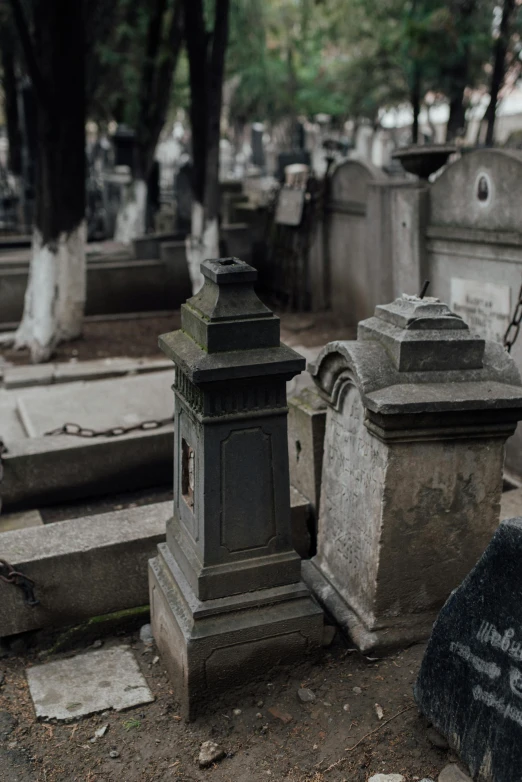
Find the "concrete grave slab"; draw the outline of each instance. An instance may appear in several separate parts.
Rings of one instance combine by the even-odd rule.
[[[25,529],[37,527],[43,525],[42,516],[38,510],[28,510],[25,511],[0,515],[0,533],[21,529]]]
[[[86,380],[108,379],[108,378],[170,369],[168,360],[161,359],[116,357],[77,362],[73,361],[32,366],[11,366],[6,368],[4,372],[4,388],[9,389],[27,387],[38,385],[46,385],[52,383],[62,383]]]
[[[26,674],[37,718],[64,720],[84,716],[109,709],[119,711],[143,704],[152,702],[154,698],[129,647],[123,645],[111,648],[92,651],[70,658],[35,666],[27,669]]]
[[[150,505],[54,523],[34,528],[5,532],[1,538],[1,555],[16,568],[35,581],[35,593],[41,604],[36,607],[29,607],[24,603],[22,591],[12,586],[0,583],[0,637],[48,627],[58,628],[77,623],[91,617],[146,605],[148,600],[147,561],[155,552],[157,544],[165,540],[166,521],[172,513],[172,502],[167,501]]]
[[[40,603],[36,608],[24,605],[21,590],[0,583],[0,637],[48,627],[57,628],[81,622],[91,617],[147,605],[149,600],[147,576],[147,561],[155,554],[157,545],[165,540],[166,524],[173,511],[172,500],[158,503],[7,532],[1,538],[1,555],[14,566],[36,582],[35,590]],[[307,524],[310,506],[297,491],[291,490],[291,524],[293,545],[302,556],[309,556],[310,540]],[[0,518],[0,529],[4,518],[3,514]]]
[[[66,384],[56,387],[51,386],[28,391],[25,396],[19,398],[17,406],[28,435],[32,437],[40,437],[70,421],[97,430],[117,426],[128,426],[149,420],[162,420],[172,415],[173,404],[170,388],[173,372],[169,371],[119,379],[101,380],[95,383],[83,382],[70,386]]]
[[[8,449],[3,458],[4,476],[0,491],[5,508],[31,507],[51,502],[162,484],[170,480],[172,468],[172,423],[150,431],[138,430],[123,436],[87,438],[67,435],[46,436],[47,432],[59,429],[66,423],[73,423],[95,431],[138,424],[147,421],[163,421],[172,417],[173,405],[170,389],[174,373],[170,370],[110,379],[0,391],[0,433]]]

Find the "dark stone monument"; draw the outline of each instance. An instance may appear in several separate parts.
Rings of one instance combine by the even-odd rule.
[[[127,165],[133,172],[134,170],[135,131],[123,124],[119,124],[113,136],[113,140],[115,156],[115,166]]]
[[[291,545],[286,382],[305,368],[304,358],[280,343],[279,319],[258,299],[253,287],[258,272],[237,258],[205,261],[201,266],[205,286],[181,307],[181,330],[160,336],[160,347],[175,363],[174,515],[167,524],[167,542],[158,547],[158,556],[150,562],[151,623],[156,642],[189,718],[219,692],[257,676],[276,664],[302,659],[306,653],[321,646],[323,615],[301,579],[301,561]]]
[[[522,779],[522,602],[520,598],[522,591],[522,518],[503,520],[481,559],[459,587],[452,593],[436,621],[415,688],[415,697],[420,709],[447,738],[450,745],[468,766],[474,779],[492,782],[516,782]]]
[[[190,233],[191,227],[192,205],[193,200],[192,183],[193,167],[191,162],[186,161],[179,169],[175,177],[174,184],[174,194],[176,202],[176,229],[184,234]]]
[[[252,158],[253,165],[264,170],[265,164],[265,157],[263,141],[264,127],[263,123],[255,123],[252,125],[251,136]]]

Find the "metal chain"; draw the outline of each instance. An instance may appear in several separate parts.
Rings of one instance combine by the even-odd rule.
[[[509,353],[513,345],[517,339],[520,331],[522,320],[522,284],[519,291],[518,299],[511,321],[505,333],[503,341],[504,346]]]
[[[14,568],[12,565],[5,560],[0,558],[0,581],[8,584],[12,584],[20,588],[24,594],[24,601],[28,606],[35,607],[41,602],[36,598],[34,593],[35,581]]]
[[[83,427],[75,423],[66,423],[62,426],[54,430],[44,433],[44,436],[68,435],[86,438],[105,437],[116,437],[124,435],[137,430],[147,431],[157,429],[172,423],[173,418],[145,421],[138,424],[132,425],[126,427],[120,426],[113,427],[105,430],[95,430],[91,428]]]

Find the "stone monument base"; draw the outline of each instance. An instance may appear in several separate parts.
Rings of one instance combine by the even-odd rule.
[[[349,635],[356,647],[363,653],[371,652],[380,654],[415,643],[426,641],[430,636],[438,611],[433,611],[381,618],[373,616],[361,616],[339,592],[313,559],[302,563],[303,580],[328,614],[332,616],[343,632]]]
[[[157,557],[149,561],[151,620],[153,634],[186,718],[193,719],[212,697],[223,691],[261,676],[275,665],[302,661],[305,654],[320,650],[322,640],[323,614],[303,582],[216,599],[200,601],[192,590],[166,544],[159,544]]]

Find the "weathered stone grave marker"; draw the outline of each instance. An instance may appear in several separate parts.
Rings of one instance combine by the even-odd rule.
[[[304,579],[361,650],[382,649],[428,638],[435,616],[449,594],[477,562],[498,524],[505,442],[522,416],[522,387],[517,368],[501,345],[474,336],[464,321],[438,300],[404,296],[391,304],[376,307],[375,316],[359,324],[357,341],[332,342],[322,351],[311,373],[328,404],[317,556],[303,565]]]
[[[481,559],[459,588],[455,590],[443,608],[435,624],[415,689],[415,697],[421,710],[447,738],[469,768],[474,778],[491,782],[516,782],[522,775],[522,605],[519,597],[522,592],[522,518],[503,520]]]
[[[301,579],[301,563],[290,542],[289,470],[288,465],[286,382],[304,368],[304,359],[279,342],[279,320],[254,294],[255,269],[238,259],[206,260],[201,267],[205,282],[203,289],[182,307],[182,330],[161,336],[160,347],[175,363],[174,517],[167,522],[167,543],[158,546],[158,557],[150,562],[151,617],[154,636],[189,719],[210,696],[250,678],[278,663],[294,661],[321,644],[322,614]]]

